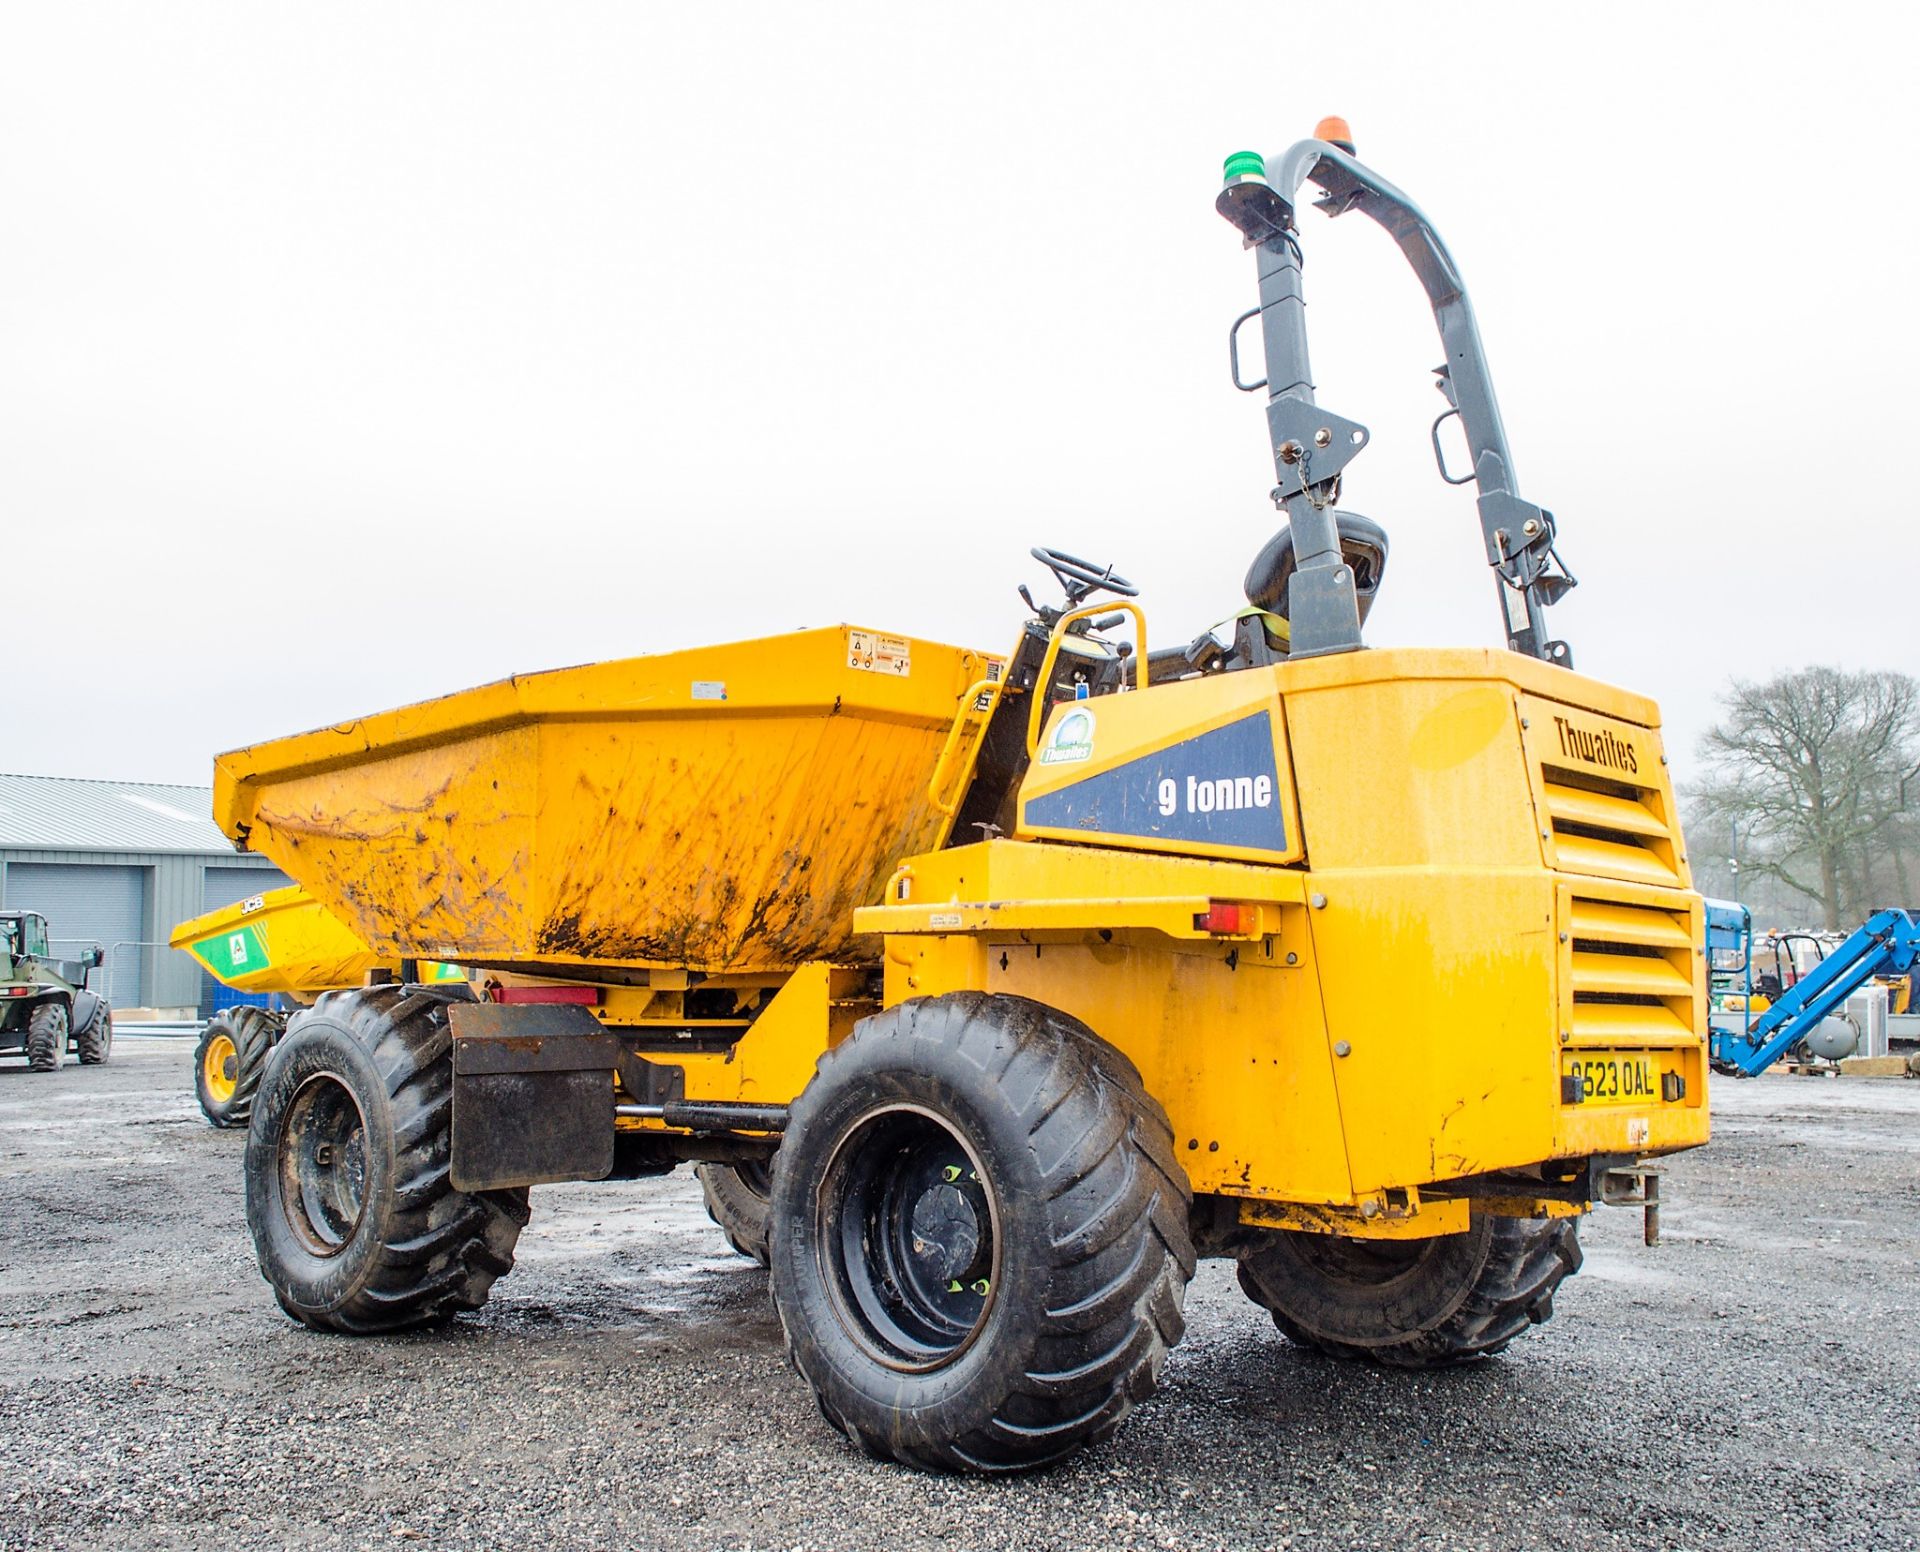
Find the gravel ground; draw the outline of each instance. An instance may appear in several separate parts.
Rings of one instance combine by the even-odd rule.
[[[784,1360],[764,1274],[728,1253],[687,1176],[630,1184],[539,1188],[517,1267],[486,1310],[437,1335],[355,1340],[311,1334],[286,1321],[256,1273],[242,1218],[239,1136],[206,1128],[191,1100],[187,1041],[122,1039],[109,1066],[42,1076],[0,1067],[0,1547],[581,1548],[1592,1548],[1920,1548],[1920,1082],[1770,1078],[1716,1088],[1716,1144],[1670,1165],[1665,1244],[1642,1250],[1637,1214],[1603,1211],[1587,1224],[1587,1269],[1562,1290],[1557,1318],[1496,1360],[1440,1376],[1376,1372],[1296,1351],[1238,1291],[1228,1265],[1206,1262],[1188,1297],[1189,1333],[1156,1397],[1109,1443],[1052,1472],[1004,1483],[934,1479],[864,1460],[826,1427]]]

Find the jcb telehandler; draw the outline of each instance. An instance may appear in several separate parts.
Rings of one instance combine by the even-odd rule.
[[[1551,514],[1520,497],[1466,292],[1429,221],[1326,126],[1273,162],[1237,154],[1216,205],[1257,256],[1267,424],[1286,524],[1255,558],[1232,636],[1151,652],[1134,588],[1108,568],[1042,549],[1065,604],[1037,604],[1006,657],[851,627],[530,675],[219,757],[214,807],[227,834],[274,859],[378,954],[402,961],[402,983],[324,995],[273,1052],[256,1100],[246,1160],[248,1216],[264,1274],[293,1318],[331,1331],[374,1332],[477,1308],[510,1266],[534,1182],[657,1173],[694,1159],[738,1169],[742,1220],[763,1227],[790,1356],[831,1423],[870,1452],[924,1467],[986,1471],[1036,1466],[1109,1434],[1158,1380],[1197,1254],[1237,1257],[1243,1287],[1294,1341],[1394,1365],[1441,1365],[1496,1352],[1549,1313],[1556,1286],[1579,1265],[1576,1220],[1595,1200],[1645,1201],[1649,1158],[1707,1140],[1702,927],[1651,701],[1576,675],[1544,612],[1568,587]],[[1383,529],[1335,505],[1366,428],[1314,402],[1304,324],[1296,193],[1311,180],[1329,213],[1364,212],[1396,239],[1428,293],[1446,352],[1439,383],[1465,434],[1504,648],[1363,650],[1362,625],[1388,559]],[[467,966],[478,990],[421,983],[423,959]]]

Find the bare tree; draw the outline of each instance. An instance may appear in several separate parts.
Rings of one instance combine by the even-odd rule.
[[[1828,930],[1873,907],[1877,889],[1907,891],[1906,849],[1913,844],[1915,828],[1907,805],[1919,806],[1920,684],[1907,674],[1812,667],[1762,683],[1733,682],[1722,722],[1707,734],[1699,751],[1708,775],[1692,794],[1700,821],[1716,825],[1737,823],[1748,844],[1741,871],[1775,879],[1818,905]]]

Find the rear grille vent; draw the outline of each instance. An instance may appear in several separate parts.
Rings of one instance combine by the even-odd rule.
[[[1693,966],[1694,948],[1688,912],[1573,896],[1565,926],[1571,940],[1571,1044],[1636,1046],[1686,1043],[1694,1038]]]
[[[1684,883],[1663,791],[1550,765],[1542,767],[1543,788],[1550,821],[1555,868],[1562,871],[1668,886]]]

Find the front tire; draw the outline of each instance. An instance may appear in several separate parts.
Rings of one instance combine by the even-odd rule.
[[[1239,1262],[1240,1285],[1291,1341],[1339,1357],[1408,1368],[1439,1368],[1497,1354],[1523,1331],[1552,1317],[1554,1291],[1582,1264],[1575,1219],[1525,1220],[1474,1213],[1467,1232],[1414,1241],[1367,1240],[1291,1231],[1271,1231]]]
[[[29,1071],[50,1072],[57,1070],[63,1061],[68,1045],[70,1028],[68,1007],[63,1003],[48,1000],[35,1006],[30,1010],[26,1040]]]
[[[453,1189],[449,1176],[452,1070],[447,1004],[470,995],[462,988],[385,986],[325,994],[274,1049],[258,1092],[246,1149],[246,1213],[262,1271],[288,1315],[314,1328],[366,1334],[435,1322],[483,1305],[495,1280],[511,1269],[516,1241],[529,1216],[525,1188],[467,1193]]]
[[[270,1052],[284,1028],[283,1020],[259,1008],[243,1005],[224,1010],[208,1022],[195,1053],[195,1089],[200,1108],[210,1124],[220,1128],[243,1127],[248,1123]]]
[[[1195,1260],[1187,1226],[1190,1192],[1165,1115],[1128,1061],[1077,1021],[1028,999],[967,992],[912,1001],[864,1020],[849,1039],[828,1053],[793,1109],[773,1168],[772,1282],[793,1365],[813,1389],[825,1418],[870,1454],[925,1469],[986,1472],[1039,1467],[1113,1433],[1135,1403],[1153,1393],[1164,1357],[1183,1335],[1182,1300]]]

